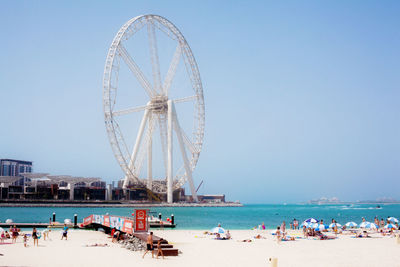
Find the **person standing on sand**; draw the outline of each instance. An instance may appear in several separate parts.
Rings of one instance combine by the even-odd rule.
[[[163,240],[163,238],[160,238],[157,244],[157,249],[158,249],[156,257],[157,260],[159,258],[157,257],[161,254],[164,260],[164,257],[163,252],[161,247],[161,243]]]
[[[143,256],[141,257],[144,258],[144,257],[147,253],[147,252],[151,251],[152,253],[152,258],[154,258],[154,254],[153,241],[153,232],[150,232],[150,233],[147,238],[146,246],[146,250]]]
[[[64,224],[63,232],[61,240],[63,240],[64,236],[66,239],[67,241],[68,230],[68,226],[67,228],[66,224]]]
[[[285,221],[283,221],[281,227],[282,232],[285,232],[286,230],[286,225]]]
[[[279,226],[278,226],[276,231],[277,243],[280,243],[281,239],[281,231]]]
[[[27,236],[25,233],[23,236],[24,247],[27,247]]]
[[[37,231],[35,227],[34,226],[32,233],[32,237],[34,242],[34,246],[35,246],[35,242],[37,247],[38,245],[38,240]]]
[[[18,228],[17,230],[16,225],[14,225],[12,229],[10,226],[10,231],[12,234],[12,242],[15,243],[16,243],[16,240],[18,236]]]

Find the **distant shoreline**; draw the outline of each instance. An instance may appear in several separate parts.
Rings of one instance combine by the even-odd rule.
[[[239,203],[230,202],[224,203],[140,203],[128,202],[124,203],[118,202],[119,203],[99,202],[100,203],[94,202],[87,203],[83,202],[75,203],[70,202],[68,203],[46,202],[37,202],[33,203],[27,202],[16,202],[13,201],[9,202],[1,202],[0,207],[243,207],[243,204]]]

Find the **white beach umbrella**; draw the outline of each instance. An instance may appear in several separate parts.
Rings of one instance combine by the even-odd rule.
[[[307,228],[312,227],[310,225],[313,223],[304,222],[299,226],[301,227],[305,226]]]
[[[316,225],[318,226],[314,227],[316,231],[320,231],[328,229],[327,228],[327,226],[323,224],[318,224]],[[315,225],[316,224],[312,225],[315,226]]]
[[[368,228],[366,226],[371,223],[367,221],[360,223],[359,227],[362,228]]]
[[[329,226],[329,228],[334,228],[336,226],[337,227],[341,227],[342,225],[338,223],[331,223]]]
[[[397,229],[396,225],[392,224],[388,224],[384,226],[384,228],[389,229]]]
[[[357,227],[358,226],[357,223],[353,222],[347,222],[345,225],[345,226],[350,227]]]
[[[4,232],[4,229],[0,227],[0,233]]]
[[[216,227],[212,229],[211,230],[212,233],[217,233],[221,234],[225,233],[225,229],[221,227]]]
[[[393,217],[389,217],[387,220],[392,223],[399,223],[399,220],[397,218]]]
[[[379,227],[375,224],[370,222],[366,222],[366,224],[364,225],[363,224],[364,223],[360,224],[360,227],[362,228],[371,229],[376,229]],[[361,225],[362,225],[363,225],[362,227]]]

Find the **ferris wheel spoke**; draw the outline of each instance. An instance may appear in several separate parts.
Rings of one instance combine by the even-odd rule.
[[[179,124],[178,118],[175,111],[173,102],[171,105],[172,109],[173,124],[174,128],[178,141],[182,156],[184,163],[185,170],[186,174],[186,177],[189,183],[189,186],[191,190],[192,196],[195,202],[197,202],[198,201],[197,196],[195,189],[194,184],[192,177],[192,166],[188,159],[184,143],[182,131]]]
[[[131,155],[128,167],[129,167],[130,170],[134,169],[135,164],[137,157],[141,144],[144,132],[149,115],[149,111],[146,109],[144,114],[140,125],[139,130],[135,143],[132,154]],[[134,170],[135,172],[137,171],[135,170]]]
[[[161,113],[158,117],[158,121],[160,136],[161,144],[163,159],[165,174],[165,178],[167,175],[167,126],[166,119],[165,115],[161,115]]]
[[[154,24],[152,19],[149,19],[147,26],[149,43],[151,58],[153,77],[153,83],[154,81],[153,87],[154,91],[158,93],[158,92],[161,93],[161,80],[160,69],[158,53],[156,36],[155,33],[155,29]]]
[[[192,101],[197,99],[198,97],[198,95],[192,95],[194,96],[190,96],[182,98],[171,100],[175,103],[173,104],[179,103]]]
[[[149,152],[147,148],[148,148],[149,144],[152,140],[152,137],[154,128],[154,124],[155,122],[153,114],[149,113],[151,114],[148,117],[148,127],[146,132],[145,140],[141,143],[137,159],[135,165],[135,173],[138,177],[139,176],[145,159]]]
[[[163,91],[166,96],[168,96],[168,92],[171,85],[173,79],[176,73],[177,67],[179,63],[181,55],[182,52],[180,43],[178,43],[177,47],[174,54],[167,73],[163,84]]]
[[[125,48],[122,44],[119,44],[118,49],[119,53],[124,61],[135,76],[141,85],[146,91],[150,98],[154,96],[155,94],[154,90],[152,89],[150,84],[143,73]]]
[[[114,117],[128,114],[145,110],[148,106],[146,104],[145,106],[141,106],[135,107],[130,108],[116,111],[113,111],[112,114]]]

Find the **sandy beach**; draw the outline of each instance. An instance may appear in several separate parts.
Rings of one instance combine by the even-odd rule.
[[[336,240],[315,240],[301,239],[277,243],[274,236],[268,231],[240,230],[231,230],[233,240],[216,240],[211,236],[202,234],[205,231],[195,230],[174,230],[154,231],[155,235],[165,238],[182,252],[179,256],[154,259],[148,254],[142,259],[143,252],[133,252],[123,248],[120,244],[112,243],[110,238],[102,232],[75,230],[70,230],[68,240],[61,240],[61,232],[57,231],[50,232],[50,240],[40,239],[38,247],[33,247],[33,239],[28,240],[28,248],[24,247],[22,238],[19,236],[17,244],[6,244],[0,245],[0,266],[120,266],[141,264],[139,266],[271,266],[268,260],[271,256],[278,258],[278,266],[400,266],[400,245],[396,243],[396,238],[372,234],[372,238],[362,238],[358,239],[345,235],[340,235]],[[107,247],[84,247],[96,243],[110,245]],[[253,239],[259,233],[266,239]],[[253,242],[239,242],[244,239],[251,239]]]

